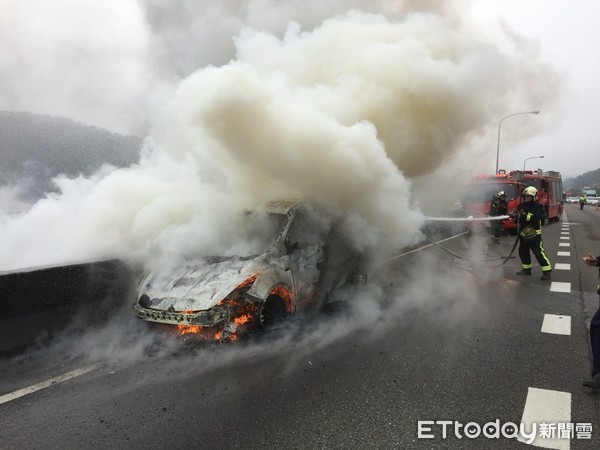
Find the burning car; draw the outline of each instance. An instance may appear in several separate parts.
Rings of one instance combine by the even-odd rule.
[[[299,311],[331,301],[335,292],[344,287],[367,281],[366,276],[361,272],[360,258],[334,229],[330,229],[316,216],[308,205],[293,199],[269,202],[261,213],[267,218],[261,231],[271,236],[262,253],[243,256],[225,257],[210,257],[192,261],[167,274],[152,272],[147,274],[140,284],[137,301],[133,307],[136,316],[146,321],[170,326],[182,335],[193,335],[204,339],[230,341],[249,331],[264,329]]]

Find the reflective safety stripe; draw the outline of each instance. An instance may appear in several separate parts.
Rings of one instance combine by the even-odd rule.
[[[522,264],[522,268],[525,269],[532,269],[533,265],[534,264]]]
[[[526,221],[530,221],[532,216],[534,215],[531,213],[527,213],[526,217]]]
[[[541,267],[542,271],[548,271],[552,269],[551,263],[550,262],[545,253],[545,252],[542,241],[540,241],[540,250],[542,258],[544,259],[546,263],[545,265]]]

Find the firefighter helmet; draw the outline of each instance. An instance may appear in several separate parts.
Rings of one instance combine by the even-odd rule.
[[[506,195],[505,191],[502,191],[498,192],[498,197],[506,196]]]
[[[535,199],[537,194],[537,190],[536,188],[532,186],[528,186],[528,187],[524,189],[522,195],[525,196],[531,196]]]

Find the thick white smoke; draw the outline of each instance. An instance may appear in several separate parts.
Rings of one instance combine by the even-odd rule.
[[[148,86],[157,81],[151,71],[148,56],[150,34],[144,23],[142,7],[135,1],[108,0],[100,3],[92,0],[0,0],[0,78],[4,86],[0,93],[0,110],[27,111],[75,118],[80,121],[111,129],[115,132],[129,133],[138,128],[143,119],[139,112],[144,109]]]
[[[533,70],[535,59],[526,64],[507,55],[475,33],[459,27],[455,22],[431,13],[408,14],[397,20],[378,14],[351,11],[327,19],[310,30],[290,22],[283,36],[247,27],[235,38],[236,57],[225,65],[203,67],[176,84],[157,92],[151,102],[151,134],[139,164],[125,169],[106,167],[91,178],[56,179],[62,193],[40,201],[19,219],[4,219],[0,225],[0,270],[102,257],[131,257],[146,261],[163,256],[234,250],[236,233],[242,224],[239,210],[270,198],[289,195],[302,196],[315,204],[329,219],[341,221],[358,249],[391,252],[417,239],[423,217],[412,201],[411,177],[434,172],[471,139],[478,137],[501,102],[511,102],[516,92],[523,94],[527,89],[513,81]],[[540,97],[540,89],[533,85],[525,99]]]

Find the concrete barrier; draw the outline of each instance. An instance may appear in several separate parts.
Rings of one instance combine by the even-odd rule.
[[[46,267],[0,273],[0,354],[13,352],[39,341],[47,341],[59,331],[71,326],[76,316],[78,325],[85,326],[107,319],[115,309],[127,302],[133,303],[134,290],[137,278],[136,271],[120,260],[106,260],[93,262],[60,266]]]

